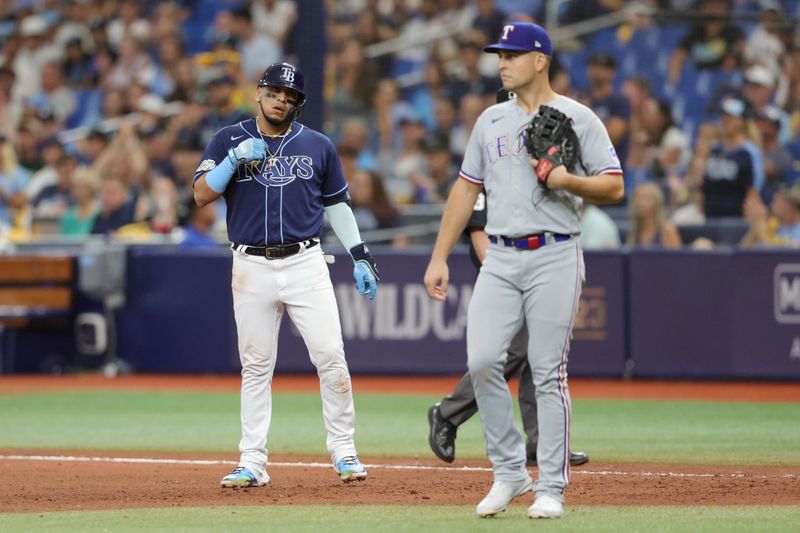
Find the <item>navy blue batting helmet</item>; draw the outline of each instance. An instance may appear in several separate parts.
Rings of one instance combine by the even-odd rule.
[[[288,63],[275,63],[267,67],[258,83],[259,87],[269,86],[290,88],[300,94],[300,100],[293,112],[293,118],[299,116],[305,104],[306,98],[304,90],[304,75],[300,69]]]

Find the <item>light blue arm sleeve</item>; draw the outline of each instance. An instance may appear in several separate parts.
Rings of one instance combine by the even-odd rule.
[[[340,202],[324,208],[328,217],[331,227],[343,245],[348,251],[362,242],[359,230],[352,210],[346,202]]]
[[[206,173],[206,182],[211,189],[218,193],[223,193],[227,185],[236,169],[236,165],[232,163],[229,157],[225,157],[216,167]]]

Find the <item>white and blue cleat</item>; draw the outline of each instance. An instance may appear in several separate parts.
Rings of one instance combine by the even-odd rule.
[[[220,485],[224,488],[238,488],[259,487],[267,484],[269,480],[269,475],[264,474],[263,479],[259,479],[250,469],[238,466],[221,480]]]
[[[367,476],[367,471],[361,463],[357,456],[346,456],[339,460],[334,466],[335,471],[343,482],[348,483],[354,481],[363,481]]]

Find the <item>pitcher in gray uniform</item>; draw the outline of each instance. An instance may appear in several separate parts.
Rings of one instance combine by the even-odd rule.
[[[527,514],[532,518],[557,518],[563,515],[564,492],[569,480],[569,438],[571,409],[567,378],[567,354],[584,276],[583,257],[578,238],[581,231],[581,208],[584,199],[596,204],[621,202],[624,192],[622,170],[614,148],[600,119],[587,107],[552,90],[547,73],[552,53],[552,42],[543,28],[531,23],[515,22],[505,26],[498,42],[483,50],[498,54],[502,87],[517,94],[517,98],[488,108],[483,112],[472,131],[457,182],[450,193],[437,240],[424,279],[428,295],[435,300],[445,300],[449,277],[446,259],[465,227],[482,186],[486,188],[488,221],[485,229],[491,243],[476,283],[468,311],[467,336],[468,366],[483,426],[487,452],[494,468],[494,481],[488,494],[475,508],[479,516],[492,516],[506,509],[512,499],[534,488],[536,497]],[[528,357],[536,392],[540,435],[537,450],[539,476],[534,487],[525,465],[525,441],[514,423],[511,395],[503,375],[506,352],[524,320],[529,332]],[[523,140],[525,130],[542,105],[552,107],[572,118],[582,154],[572,173],[562,165],[548,169],[548,176],[536,176],[537,161],[528,156]],[[546,178],[547,189],[538,185]]]

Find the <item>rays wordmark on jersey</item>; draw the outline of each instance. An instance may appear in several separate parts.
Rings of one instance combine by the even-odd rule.
[[[312,157],[306,156],[274,156],[265,161],[254,161],[247,165],[237,177],[237,182],[243,182],[255,179],[259,183],[266,187],[284,187],[298,178],[306,180],[310,179],[314,174]]]

